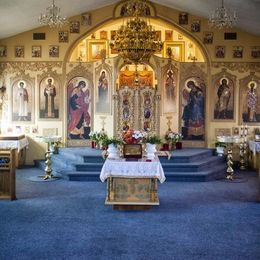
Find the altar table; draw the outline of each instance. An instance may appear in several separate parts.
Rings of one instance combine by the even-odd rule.
[[[0,150],[4,150],[15,149],[15,164],[16,168],[18,168],[22,166],[25,162],[26,152],[26,148],[28,147],[29,143],[27,137],[23,134],[11,134],[7,135],[0,135]]]
[[[157,183],[157,178],[162,183],[166,180],[165,176],[160,162],[157,157],[154,161],[148,161],[140,159],[139,161],[127,161],[124,159],[113,160],[107,159],[102,168],[100,176],[101,181],[104,182],[107,178],[107,195],[105,204],[114,206],[114,209],[145,209],[150,207],[153,205],[159,205],[159,201],[157,193],[158,186]]]

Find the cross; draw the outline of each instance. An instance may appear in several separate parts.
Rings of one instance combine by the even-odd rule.
[[[101,122],[102,126],[102,131],[106,130],[105,129],[105,125],[106,123],[105,122],[106,116],[102,116],[99,118],[103,121]]]
[[[171,122],[172,116],[168,116],[166,117],[168,121],[167,123],[168,129],[168,131],[171,131]]]
[[[81,62],[83,61],[81,57],[79,56],[76,60],[80,63]]]
[[[194,55],[191,59],[194,63],[197,59]]]

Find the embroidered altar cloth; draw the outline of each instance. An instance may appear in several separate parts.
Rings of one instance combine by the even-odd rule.
[[[152,161],[141,160],[139,161],[127,161],[124,159],[113,160],[107,159],[104,164],[101,171],[100,178],[103,183],[108,177],[112,177],[143,178],[157,178],[162,183],[166,180],[163,169],[159,160],[160,159],[156,159]]]
[[[17,149],[18,151],[18,152],[24,148],[24,147],[28,147],[29,143],[28,138],[23,135],[19,136],[12,136],[4,137],[6,136],[1,136],[0,145],[0,149]]]

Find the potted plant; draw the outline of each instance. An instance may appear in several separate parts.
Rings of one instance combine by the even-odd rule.
[[[218,156],[223,156],[224,154],[224,149],[226,148],[226,144],[223,142],[217,141],[215,142],[216,152]]]
[[[146,146],[147,158],[152,160],[153,159],[155,158],[156,146],[156,145],[161,143],[161,141],[160,137],[154,134],[148,134],[146,138],[145,137]]]
[[[260,128],[256,128],[254,129],[255,137],[255,141],[258,141],[259,143],[260,139]]]
[[[113,159],[119,158],[117,146],[118,145],[122,144],[122,141],[119,139],[115,137],[111,138],[110,138],[107,137],[102,140],[102,145],[105,147],[107,147],[108,157],[106,158]]]
[[[97,132],[91,131],[89,134],[89,136],[91,141],[91,145],[92,149],[96,148],[97,138]]]
[[[100,132],[94,131],[96,132],[92,131],[94,132],[91,131],[89,135],[91,140],[92,140],[92,148],[96,148],[98,149],[103,145],[103,141],[107,138],[108,138],[106,132],[102,130]]]
[[[183,137],[182,134],[178,134],[178,137],[176,143],[176,149],[182,149],[182,142],[181,142]]]
[[[170,131],[166,133],[165,138],[168,143],[171,144],[172,150],[176,147],[177,150],[177,148],[176,144],[178,143],[178,149],[181,149],[182,147],[182,142],[181,144],[182,136],[181,134]]]
[[[61,141],[57,141],[55,142],[51,142],[50,145],[50,151],[54,154],[58,154],[59,152],[59,147],[61,147],[62,142]]]

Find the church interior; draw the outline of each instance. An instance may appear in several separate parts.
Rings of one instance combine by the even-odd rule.
[[[0,259],[192,259],[260,259],[260,71],[260,3],[256,1],[229,0],[221,1],[140,0],[72,1],[62,0],[0,0],[0,145]]]

